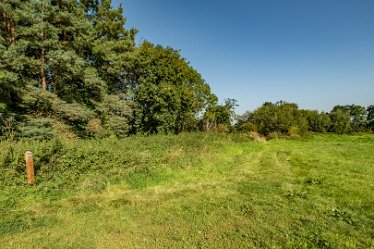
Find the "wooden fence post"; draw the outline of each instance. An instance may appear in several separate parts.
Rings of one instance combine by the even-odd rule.
[[[34,166],[33,162],[32,153],[29,151],[28,150],[25,154],[26,168],[27,178],[27,182],[29,185],[33,185],[35,180],[34,170]]]

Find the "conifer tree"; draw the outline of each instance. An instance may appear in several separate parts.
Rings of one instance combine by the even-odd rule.
[[[27,58],[24,75],[27,75],[35,85],[39,85],[42,89],[54,92],[59,96],[68,101],[90,102],[94,99],[100,99],[105,88],[104,84],[98,76],[95,69],[84,59],[90,48],[89,44],[92,30],[92,27],[87,18],[83,10],[75,0],[56,1],[52,0],[29,1],[21,5],[23,23],[18,27],[17,46],[22,47],[21,51]]]
[[[128,81],[127,76],[129,72],[129,67],[133,58],[134,42],[136,31],[135,29],[126,30],[124,27],[126,20],[123,14],[123,10],[121,5],[116,9],[111,8],[111,0],[104,0],[100,2],[96,15],[95,15],[92,20],[95,32],[95,41],[93,47],[94,56],[93,57],[95,66],[98,70],[101,77],[108,85],[110,92],[116,92],[125,90],[128,85]],[[93,2],[95,7],[97,3]]]
[[[10,45],[14,43],[16,34],[15,35],[16,29],[15,11],[18,6],[19,6],[20,2],[19,0],[5,0],[0,3],[0,7],[1,17],[0,15],[1,23],[1,28],[3,35],[5,35],[6,40],[8,45]]]
[[[19,13],[19,7],[21,4],[21,0],[5,0],[0,2],[0,62],[0,101],[12,108],[19,99],[19,91],[16,90],[23,85],[21,80],[18,74],[18,70],[24,66],[20,61],[23,57],[21,53],[18,53],[15,43],[16,35],[16,25]]]

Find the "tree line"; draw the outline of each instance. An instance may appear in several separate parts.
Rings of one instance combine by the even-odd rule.
[[[139,46],[135,46],[135,36],[137,32],[136,28],[126,29],[122,5],[114,9],[110,0],[5,0],[0,2],[0,101],[1,123],[3,127],[13,126],[17,134],[23,136],[41,135],[58,122],[79,136],[115,136],[120,137],[138,133],[161,133],[189,131],[198,129],[200,113],[208,107],[217,105],[217,98],[211,91],[209,86],[195,69],[181,56],[180,52],[172,48],[153,44],[147,41],[142,42]]]
[[[373,128],[373,105],[366,110],[358,106],[338,106],[330,113],[319,113],[315,111],[299,110],[297,105],[283,102],[265,103],[262,107],[239,118],[237,123],[233,123],[236,101],[228,98],[224,104],[219,105],[218,100],[202,77],[177,50],[145,41],[138,45],[135,44],[136,28],[125,28],[126,21],[121,4],[113,9],[111,0],[2,0],[0,7],[0,136],[9,138],[30,137],[49,138],[57,132],[67,136],[88,137],[105,137],[110,136],[123,137],[135,134],[177,133],[196,130],[229,132],[235,130],[244,131],[249,130],[257,131],[266,135],[273,132],[287,133],[291,130],[302,132],[309,131],[342,133]]]
[[[299,109],[298,105],[294,103],[290,103],[283,101],[279,101],[274,103],[267,102],[252,112],[248,112],[238,118],[236,128],[241,131],[251,131],[258,132],[266,136],[273,135],[302,135],[311,132],[316,132],[320,133],[331,132],[341,134],[370,131],[374,129],[374,104],[366,108],[359,105],[337,105],[329,112],[321,112],[314,110]]]

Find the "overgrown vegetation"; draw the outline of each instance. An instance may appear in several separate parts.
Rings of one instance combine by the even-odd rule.
[[[183,133],[179,135],[134,136],[123,139],[110,138],[97,140],[59,140],[41,141],[27,140],[15,142],[5,141],[0,144],[0,239],[2,248],[169,248],[370,248],[374,246],[374,205],[374,175],[373,166],[374,136],[370,134],[362,135],[321,135],[291,140],[256,141],[248,135],[226,134]],[[25,184],[23,152],[30,148],[34,154],[36,169],[36,186],[30,187]]]

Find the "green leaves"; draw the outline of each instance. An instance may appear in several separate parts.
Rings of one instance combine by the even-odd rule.
[[[338,105],[333,108],[332,113],[337,111],[340,110],[348,115],[350,118],[349,120],[350,128],[345,128],[347,129],[343,132],[349,132],[349,130],[351,130],[355,132],[362,131],[366,128],[367,124],[367,111],[364,106],[354,105],[347,105],[341,106],[343,105]]]
[[[333,109],[333,110],[330,114],[330,116],[332,123],[330,130],[331,131],[340,134],[347,133],[351,132],[350,119],[350,117],[349,112],[343,110],[339,108],[335,109]]]
[[[140,130],[147,133],[162,133],[187,131],[196,129],[198,123],[197,116],[210,102],[211,93],[209,87],[201,77],[202,76],[183,59],[178,51],[160,46],[156,46],[148,42],[143,42],[136,52],[137,56],[131,71],[133,76],[132,85],[134,89],[135,109],[135,119],[136,127]]]

